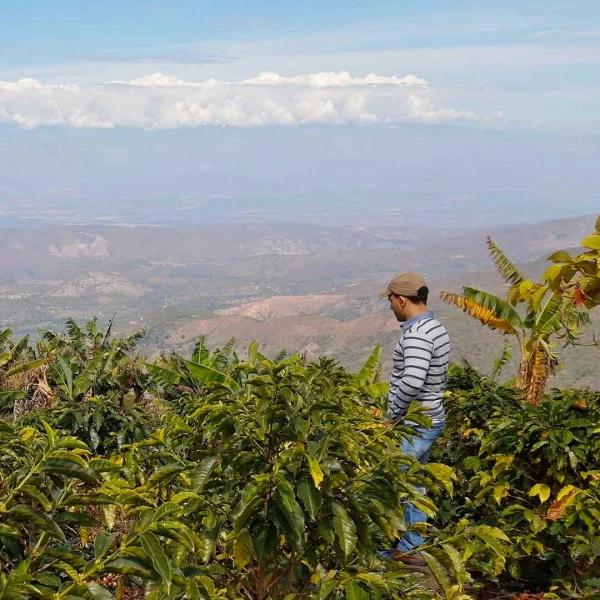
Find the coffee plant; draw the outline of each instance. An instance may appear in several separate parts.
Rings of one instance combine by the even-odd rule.
[[[332,599],[402,598],[418,600],[432,597],[422,578],[399,563],[380,559],[377,553],[405,530],[403,507],[408,500],[433,517],[439,504],[451,497],[457,477],[450,467],[435,462],[424,466],[398,451],[402,440],[412,430],[387,424],[381,406],[386,386],[377,382],[378,348],[357,374],[348,373],[331,359],[310,363],[300,356],[266,358],[253,343],[241,360],[232,343],[211,354],[201,339],[189,360],[175,355],[144,365],[134,351],[137,338],[115,339],[91,321],[83,330],[70,321],[66,334],[46,333],[36,346],[21,344],[19,360],[3,373],[5,420],[0,421],[0,598],[19,600],[37,598],[101,600],[143,597],[151,599]],[[422,553],[446,598],[463,599],[473,571],[496,577],[502,570],[509,548],[508,537],[495,527],[462,519],[436,531],[421,524],[429,539]],[[16,404],[41,392],[45,390],[43,400],[24,413],[13,410]],[[413,408],[411,420],[427,425],[427,418]],[[427,487],[429,496],[422,496],[417,486]]]
[[[467,365],[464,369],[454,368],[447,399],[450,409],[449,427],[435,454],[436,458],[454,466],[458,474],[457,492],[451,501],[445,500],[438,517],[445,526],[459,515],[473,521],[499,527],[512,541],[507,562],[507,572],[517,587],[548,589],[553,586],[569,597],[579,597],[596,589],[600,583],[600,462],[600,394],[575,390],[552,390],[538,406],[518,402],[514,390],[497,384],[479,374]]]

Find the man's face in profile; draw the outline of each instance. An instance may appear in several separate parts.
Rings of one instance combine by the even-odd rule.
[[[401,296],[392,293],[388,295],[388,299],[390,303],[390,308],[399,322],[404,322],[407,320],[405,312],[405,308],[407,299]]]

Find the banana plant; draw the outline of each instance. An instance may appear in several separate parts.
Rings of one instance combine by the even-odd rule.
[[[37,356],[34,350],[29,343],[27,335],[16,343],[12,341],[13,330],[9,328],[0,331],[0,411],[7,416],[11,412],[14,421],[22,414],[29,412],[33,408],[48,407],[53,405],[54,395],[48,384],[46,375],[50,358]]]
[[[232,390],[237,388],[238,384],[231,376],[231,371],[238,359],[234,349],[235,339],[230,339],[225,346],[210,353],[206,345],[204,336],[201,336],[196,343],[190,359],[185,359],[174,352],[168,356],[164,356],[154,362],[148,362],[146,366],[152,382],[157,389],[164,393],[166,399],[178,403],[190,393],[200,394],[207,384],[220,384]],[[249,346],[248,353],[250,362],[256,361],[258,354],[258,342],[254,342]]]
[[[461,295],[446,291],[440,293],[442,300],[451,305],[456,306],[485,325],[505,335],[514,336],[517,341],[520,353],[519,368],[515,384],[517,388],[524,391],[526,400],[535,404],[539,403],[550,375],[554,373],[559,364],[559,360],[554,348],[554,340],[559,338],[567,327],[573,332],[573,324],[584,322],[584,317],[580,316],[576,308],[566,302],[549,287],[540,285],[527,279],[523,274],[493,242],[489,237],[487,243],[493,261],[500,274],[510,286],[507,300],[485,291],[465,286]],[[525,303],[524,315],[515,308],[518,303]]]
[[[146,388],[142,371],[142,362],[134,353],[135,346],[144,334],[144,329],[127,337],[111,337],[112,322],[102,329],[98,326],[97,319],[93,318],[82,327],[69,318],[66,323],[66,334],[47,330],[42,332],[42,338],[36,345],[35,351],[37,356],[53,363],[48,372],[50,383],[54,385],[63,400],[76,401],[93,396],[106,395],[118,395],[121,410],[125,403],[125,395],[132,395],[138,401]]]

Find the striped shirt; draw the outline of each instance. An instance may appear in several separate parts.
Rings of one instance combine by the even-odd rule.
[[[427,411],[427,415],[431,417],[434,425],[444,424],[445,420],[443,401],[450,350],[450,340],[446,329],[434,316],[433,312],[426,312],[410,319],[401,325],[402,334],[394,350],[393,363],[388,401],[389,415],[393,423],[403,419],[412,401],[418,401]]]

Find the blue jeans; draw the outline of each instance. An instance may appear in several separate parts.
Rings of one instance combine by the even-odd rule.
[[[414,426],[415,434],[409,439],[404,439],[401,447],[401,451],[406,454],[413,457],[421,463],[427,464],[432,447],[443,431],[444,424],[439,425],[435,425],[430,429]],[[411,552],[426,540],[415,531],[408,531],[394,544],[394,548],[401,552]],[[416,523],[426,522],[427,518],[424,512],[417,508],[411,503],[406,504],[404,515],[407,528]],[[426,493],[426,488],[419,487],[418,489],[424,494]]]

